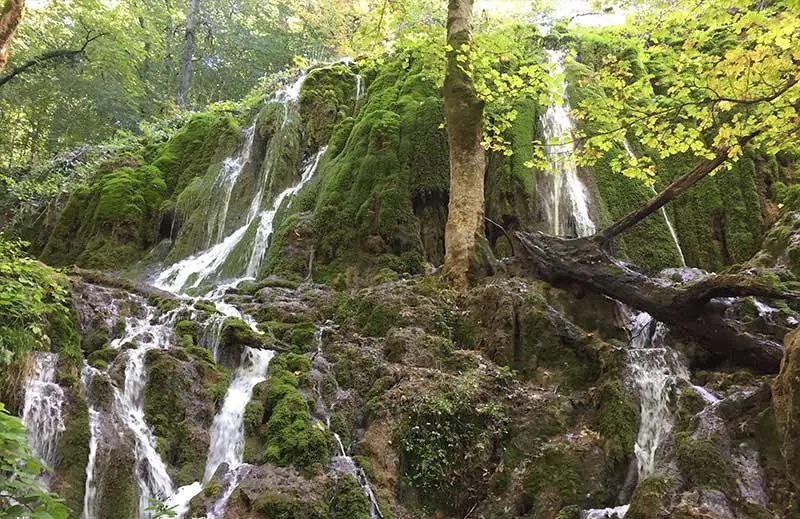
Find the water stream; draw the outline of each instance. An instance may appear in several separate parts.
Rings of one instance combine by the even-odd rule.
[[[28,431],[28,441],[33,454],[48,467],[53,468],[56,461],[56,447],[58,439],[65,428],[62,412],[64,401],[64,391],[55,381],[56,369],[58,361],[58,355],[54,353],[36,352],[33,355],[33,365],[25,386],[25,392],[22,416],[22,421]],[[50,480],[50,473],[44,473],[39,477],[45,486],[49,486]]]
[[[147,351],[154,349],[165,349],[169,347],[172,337],[172,331],[177,312],[171,312],[157,317],[158,311],[143,298],[133,295],[129,295],[133,302],[143,309],[142,315],[127,316],[124,334],[110,343],[110,348],[119,349],[126,344],[126,349],[119,354],[124,363],[124,382],[120,388],[113,377],[108,377],[113,399],[109,410],[98,409],[94,402],[90,402],[90,452],[85,493],[84,514],[85,519],[93,519],[97,492],[97,451],[103,427],[113,429],[120,427],[130,433],[135,442],[136,478],[139,489],[139,518],[146,519],[151,515],[147,512],[151,499],[163,499],[173,494],[174,488],[165,464],[156,450],[156,440],[144,416],[144,390],[147,378],[144,360]],[[82,381],[87,394],[94,376],[104,376],[102,371],[86,365],[82,372]]]
[[[666,211],[665,207],[661,207],[661,212],[679,256],[681,265],[680,266],[685,267],[686,265],[684,254],[680,245],[679,239],[676,231]],[[635,160],[637,158],[630,145],[627,139],[623,139],[623,147],[631,158]],[[654,195],[658,194],[654,186],[650,186],[651,189]]]
[[[559,99],[555,99],[540,118],[546,146],[545,150],[551,170],[550,174],[538,175],[538,191],[549,233],[556,236],[580,237],[594,234],[596,227],[589,214],[589,199],[587,191],[578,174],[574,158],[573,125],[570,114],[569,104],[566,94],[567,83],[563,81]],[[563,75],[563,64],[564,52],[548,51],[549,62],[558,76]]]

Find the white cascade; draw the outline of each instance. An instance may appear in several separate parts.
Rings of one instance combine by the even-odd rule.
[[[346,452],[340,437],[337,433],[332,433],[335,439],[339,448],[339,455],[332,457],[330,464],[332,469],[338,472],[351,475],[359,482],[365,495],[368,499],[370,503],[370,513],[371,519],[382,519],[383,516],[381,512],[375,495],[363,469],[357,466],[352,457],[348,456]]]
[[[211,431],[211,440],[204,477],[204,483],[209,483],[220,465],[227,464],[227,471],[224,475],[225,481],[224,491],[207,515],[207,519],[216,519],[221,518],[228,500],[246,472],[246,466],[243,462],[244,439],[243,415],[252,395],[255,385],[265,380],[269,364],[275,353],[270,350],[264,350],[245,348],[241,366],[238,368],[226,395],[223,406],[219,413],[215,416]]]
[[[618,507],[599,509],[595,509],[583,510],[580,515],[581,519],[622,519],[629,509],[629,505],[623,505]]]
[[[589,199],[587,191],[578,174],[574,156],[574,146],[572,134],[573,126],[569,111],[569,105],[566,93],[566,82],[563,82],[560,95],[562,99],[554,101],[540,118],[546,145],[546,152],[551,172],[540,175],[539,182],[540,201],[544,209],[548,230],[552,235],[579,237],[594,234],[596,227],[589,214]],[[558,75],[563,75],[563,52],[548,51],[549,60]]]
[[[322,157],[327,149],[326,145],[317,152],[304,168],[300,181],[293,186],[286,189],[277,196],[274,201],[271,208],[260,213],[258,226],[256,235],[246,272],[246,277],[256,277],[258,273],[269,245],[269,241],[273,232],[274,219],[283,202],[289,197],[293,197],[301,189],[312,179]]]
[[[127,317],[125,330],[122,336],[111,342],[110,347],[119,349],[122,344],[131,343],[136,346],[123,352],[125,364],[125,383],[120,389],[111,378],[113,401],[111,408],[112,417],[90,406],[90,461],[88,465],[84,509],[84,519],[93,519],[96,495],[96,483],[95,479],[97,444],[103,420],[111,420],[120,424],[131,432],[135,441],[136,477],[139,490],[139,518],[146,519],[151,515],[147,511],[151,499],[160,499],[173,495],[174,489],[165,464],[156,450],[155,438],[144,417],[144,389],[146,382],[144,358],[147,351],[154,348],[165,349],[170,345],[175,312],[156,318],[157,310],[141,297],[132,296],[145,310],[144,315]],[[100,372],[86,365],[82,373],[82,380],[86,389],[94,376]]]
[[[628,352],[631,376],[638,389],[640,400],[640,425],[635,446],[639,480],[642,480],[656,473],[659,451],[673,429],[674,419],[669,407],[673,391],[680,380],[688,380],[689,375],[685,364],[677,352],[665,346],[663,340],[666,330],[665,325],[652,319],[650,315],[644,312],[629,315],[627,327],[631,334],[630,348]]]
[[[85,482],[82,519],[94,519],[96,516],[95,512],[96,492],[95,472],[100,435],[101,419],[99,411],[90,407],[89,412],[90,439],[88,460],[85,472],[86,475]],[[84,363],[81,374],[81,383],[85,393],[89,391],[88,390],[92,377],[97,370]]]
[[[264,172],[256,193],[251,202],[245,223],[226,237],[209,248],[174,264],[163,270],[156,278],[153,284],[158,288],[176,293],[188,288],[195,288],[220,270],[236,247],[241,243],[254,220],[261,215],[260,209],[263,203],[263,196],[278,153],[279,138],[273,138],[265,157]],[[284,110],[284,116],[281,129],[285,127],[291,114],[290,109],[296,105],[305,76],[301,76],[294,84],[277,92],[272,101],[282,103]],[[246,145],[237,158],[229,159],[240,169],[231,168],[230,176],[239,176],[251,152]],[[187,282],[194,276],[193,282],[187,287]],[[236,182],[233,178],[231,188]],[[227,207],[225,213],[227,219]],[[224,231],[224,221],[222,225]]]
[[[62,412],[64,400],[64,391],[55,381],[55,377],[58,360],[58,355],[54,353],[37,352],[33,353],[33,365],[25,386],[25,392],[22,416],[22,421],[27,430],[29,444],[34,455],[48,467],[53,468],[56,460],[56,445],[61,433],[65,430],[64,420]],[[41,477],[43,483],[48,486],[50,478],[48,473],[44,473]]]
[[[682,249],[680,245],[677,233],[666,211],[665,207],[661,207],[661,212],[667,227],[674,243],[680,259],[681,265],[679,266],[686,267],[686,262]],[[632,159],[636,160],[636,156],[633,151],[627,139],[623,139],[623,145],[625,150]],[[654,194],[658,194],[654,186],[649,186]]]
[[[229,206],[233,189],[236,183],[249,159],[254,141],[257,126],[253,124],[244,131],[244,144],[240,153],[236,156],[225,159],[212,188],[216,192],[221,192],[221,203],[214,209],[207,222],[208,227],[207,232],[208,240],[206,247],[223,240]]]
[[[250,400],[255,385],[265,380],[269,363],[274,355],[274,351],[245,348],[242,364],[237,370],[225,398],[224,403],[219,413],[215,416],[211,431],[211,440],[204,477],[204,482],[209,482],[220,464],[227,463],[230,470],[242,464],[244,445],[243,415],[246,407]]]

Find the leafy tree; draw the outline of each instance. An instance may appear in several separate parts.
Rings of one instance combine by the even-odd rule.
[[[647,8],[635,12],[619,37],[637,51],[633,59],[621,59],[609,52],[583,82],[603,91],[601,96],[588,96],[575,112],[583,121],[584,132],[576,136],[582,143],[579,161],[590,165],[626,137],[636,139],[653,155],[663,159],[674,155],[689,153],[700,159],[695,168],[681,176],[643,207],[598,234],[596,239],[604,243],[626,230],[716,170],[728,168],[741,157],[745,146],[772,155],[782,152],[797,155],[800,150],[798,115],[800,108],[800,6],[796,1],[758,2],[705,0],[648,3]],[[620,173],[652,183],[656,171],[649,156],[616,161],[613,165]]]
[[[38,519],[67,519],[68,509],[60,499],[44,490],[36,479],[44,467],[32,454],[28,445],[24,426],[20,420],[7,412],[4,405],[0,402],[0,519],[27,517]]]

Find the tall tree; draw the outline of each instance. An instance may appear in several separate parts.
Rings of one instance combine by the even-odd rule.
[[[472,76],[470,59],[472,43],[471,33],[473,0],[450,0],[448,5],[447,38],[448,49],[443,90],[444,106],[449,148],[450,170],[449,212],[445,232],[445,272],[454,286],[462,287],[466,286],[470,259],[476,245],[476,236],[483,234],[484,203],[484,175],[485,163],[484,150],[481,145],[483,138],[482,124],[483,112],[483,102],[478,98]]]
[[[177,98],[177,104],[184,109],[188,106],[188,99],[192,76],[193,59],[196,47],[196,42],[197,20],[199,16],[200,6],[200,0],[191,0],[187,13],[186,26],[180,64],[179,84]]]
[[[0,70],[1,72],[4,68],[8,58],[8,48],[10,41],[22,18],[25,5],[25,0],[6,0],[2,12],[0,12]]]

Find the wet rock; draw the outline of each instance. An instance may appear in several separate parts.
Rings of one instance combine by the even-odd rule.
[[[800,493],[800,332],[795,332],[787,335],[785,342],[785,351],[780,373],[776,379],[773,388],[773,404],[775,412],[775,419],[780,437],[781,450],[785,458],[786,470],[796,492]]]

